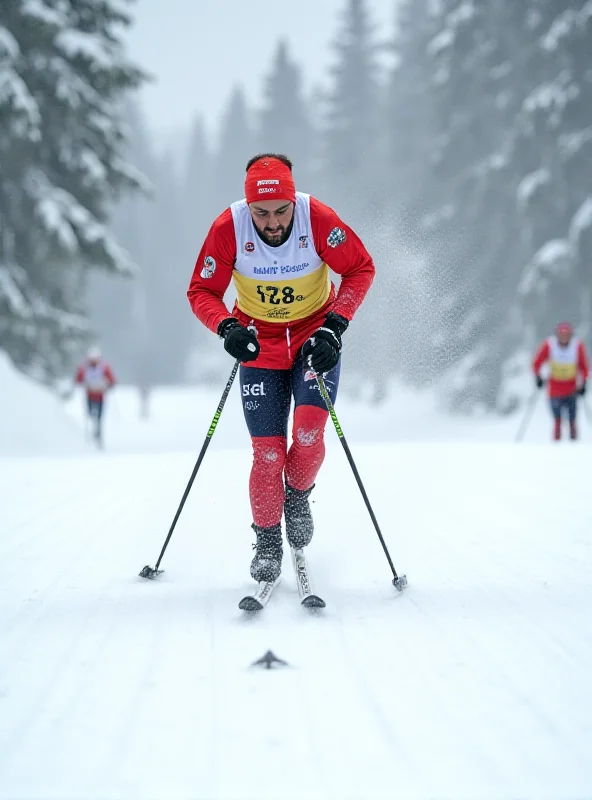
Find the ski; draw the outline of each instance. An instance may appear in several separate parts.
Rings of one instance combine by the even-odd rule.
[[[327,605],[324,600],[313,592],[307,565],[306,558],[302,549],[297,549],[291,548],[291,556],[296,578],[301,605],[308,608],[323,608]]]
[[[257,612],[262,610],[268,602],[274,590],[280,582],[281,577],[274,581],[260,581],[256,590],[252,595],[245,596],[239,603],[239,609],[251,612]]]

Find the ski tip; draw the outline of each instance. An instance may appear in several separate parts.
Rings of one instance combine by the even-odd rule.
[[[264,606],[259,600],[252,596],[245,596],[239,603],[238,607],[242,610],[250,612],[256,612],[262,610]]]
[[[140,577],[148,579],[154,579],[165,571],[161,569],[155,569],[146,564],[139,573]]]
[[[325,608],[326,604],[323,599],[316,595],[308,595],[301,601],[301,605],[307,608]]]
[[[395,580],[394,578],[392,582],[395,588],[401,593],[407,586],[407,579],[406,575],[400,575]]]

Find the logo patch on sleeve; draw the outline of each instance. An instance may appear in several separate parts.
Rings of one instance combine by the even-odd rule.
[[[343,229],[339,227],[335,227],[330,233],[328,237],[327,242],[328,246],[334,248],[344,243],[347,239],[346,233]]]
[[[200,273],[201,279],[207,279],[212,278],[214,274],[216,269],[216,262],[214,258],[210,256],[206,256],[204,260],[204,265]]]

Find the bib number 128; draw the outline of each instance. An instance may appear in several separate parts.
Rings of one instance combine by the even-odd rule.
[[[286,304],[290,304],[296,301],[301,301],[305,298],[301,295],[294,295],[294,287],[286,286],[281,289],[276,286],[269,286],[257,285],[257,292],[262,303],[268,303],[273,305]]]

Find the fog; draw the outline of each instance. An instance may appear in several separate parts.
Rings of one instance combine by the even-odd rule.
[[[271,800],[414,798],[592,798],[591,584],[592,552],[588,498],[592,408],[586,388],[592,315],[592,0],[301,0],[272,4],[246,0],[0,0],[0,798]],[[260,246],[246,203],[232,233],[228,206],[244,199],[246,164],[265,152],[291,158],[296,189],[317,199],[309,232],[303,195],[281,260]],[[259,339],[227,317],[242,286],[241,304],[259,327]],[[188,291],[195,268],[201,276],[201,303],[189,304]],[[280,324],[296,307],[311,330]],[[337,293],[333,308],[352,320],[329,315],[328,270]],[[261,354],[247,373],[238,363],[261,344]],[[252,172],[256,193],[278,185]]]
[[[37,64],[19,39],[20,29],[7,18],[1,45],[6,55],[6,118],[0,220],[2,224],[2,345],[17,369],[52,387],[69,380],[90,344],[99,344],[122,383],[148,388],[184,385],[221,387],[229,362],[221,342],[194,317],[185,296],[198,253],[212,221],[242,195],[246,161],[256,152],[279,151],[293,159],[296,187],[325,201],[359,234],[375,261],[376,279],[343,340],[343,392],[384,404],[398,385],[432,393],[446,413],[505,415],[517,411],[533,391],[531,361],[536,348],[560,320],[569,320],[585,342],[590,331],[592,222],[589,79],[590,16],[584,2],[552,4],[544,14],[535,0],[502,8],[492,3],[365,0],[329,0],[270,7],[233,0],[217,4],[180,0],[141,0],[135,4],[112,2],[130,16],[125,27],[114,14],[110,36],[95,39],[70,28],[66,17],[43,17],[54,39],[36,27],[45,48],[57,47],[74,72],[55,73],[55,95],[39,98],[32,89]],[[113,133],[91,131],[94,111],[72,77],[80,66],[93,91],[101,92]],[[95,76],[112,68],[111,78],[94,87]],[[37,13],[30,5],[22,25]]]

